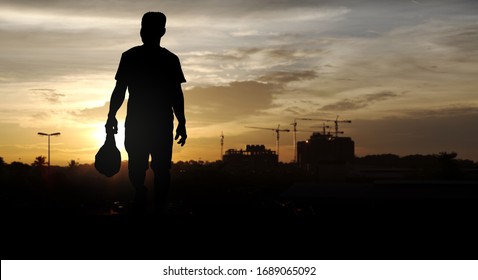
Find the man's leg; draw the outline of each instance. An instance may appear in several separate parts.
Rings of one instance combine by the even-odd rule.
[[[148,169],[149,152],[146,147],[141,141],[141,134],[131,132],[127,128],[125,138],[125,147],[128,153],[128,168],[130,181],[135,190],[135,195],[133,203],[133,214],[143,214],[147,212],[147,189],[145,185],[146,170]]]
[[[133,208],[134,206],[134,211],[141,212],[147,212],[147,189],[145,185],[145,181],[146,171],[148,167],[147,163],[149,155],[144,153],[128,153],[129,158],[128,162],[129,176],[130,181],[133,186],[135,190],[135,194]]]
[[[163,134],[161,134],[156,143],[152,153],[152,161],[151,166],[154,173],[154,197],[155,211],[157,214],[161,214],[166,210],[171,180],[170,174],[172,154],[172,149],[173,139],[172,132],[166,132]]]

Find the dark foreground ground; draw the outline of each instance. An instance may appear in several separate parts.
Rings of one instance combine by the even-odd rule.
[[[197,167],[193,169],[173,169],[173,185],[169,207],[163,216],[155,216],[151,212],[138,218],[130,214],[131,189],[124,171],[113,178],[101,178],[90,169],[50,173],[47,177],[36,174],[18,177],[8,175],[2,188],[2,259],[476,259],[478,235],[476,228],[478,213],[478,185],[475,179],[437,180],[417,178],[385,180],[339,179],[330,180],[307,176],[288,169],[271,172],[229,172]]]
[[[448,198],[442,196],[445,188],[449,196],[451,185],[437,185],[433,183],[421,184],[387,186],[396,190],[402,188],[419,188],[437,193],[435,197],[412,196],[404,197],[386,197],[389,192],[377,194],[372,190],[386,186],[367,185],[322,186],[314,184],[298,185],[284,192],[282,199],[254,201],[202,201],[200,205],[189,204],[183,208],[172,203],[164,216],[133,217],[126,213],[111,215],[73,215],[34,213],[7,216],[3,218],[2,232],[2,259],[219,259],[477,259],[477,206],[476,186],[463,185],[456,188]],[[310,195],[312,187],[321,190]],[[308,197],[301,196],[306,189]],[[337,193],[340,189],[347,192]]]

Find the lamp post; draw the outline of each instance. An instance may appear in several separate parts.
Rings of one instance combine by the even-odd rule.
[[[38,135],[44,136],[48,136],[48,167],[50,167],[50,136],[59,136],[60,134],[60,132],[52,133],[49,134],[41,132],[38,132]]]

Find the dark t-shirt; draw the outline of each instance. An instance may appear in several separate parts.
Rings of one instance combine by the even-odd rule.
[[[129,95],[126,124],[153,124],[157,125],[159,122],[172,121],[173,117],[172,104],[176,94],[182,94],[176,90],[180,84],[186,82],[178,57],[168,50],[159,46],[147,46],[143,45],[134,47],[123,53],[115,78],[116,80],[126,82],[128,87]]]

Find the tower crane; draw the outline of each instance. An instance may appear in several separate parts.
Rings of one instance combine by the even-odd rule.
[[[323,134],[324,136],[328,133],[326,133],[326,129],[330,129],[330,126],[326,125],[325,126],[325,122],[322,127]],[[344,132],[339,132],[342,133]],[[329,133],[330,135],[330,132]]]
[[[297,129],[297,121],[300,120],[311,121],[315,121],[334,122],[335,124],[335,132],[334,130],[335,137],[338,137],[338,134],[343,134],[344,132],[343,131],[339,131],[338,124],[339,123],[351,123],[351,120],[339,120],[338,121],[339,117],[338,114],[335,120],[325,119],[305,118],[295,118],[293,123],[290,124],[293,125],[293,134],[294,154],[294,162],[297,162],[297,138],[296,134],[298,130]],[[325,122],[323,126],[322,125],[323,130],[323,134],[326,135],[326,128],[330,128],[331,127],[325,125]]]
[[[293,123],[290,124],[293,126],[293,137],[294,155],[294,162],[297,162],[297,132],[300,130],[297,130],[297,125],[298,125],[297,121],[300,120],[305,120],[309,121],[316,120],[320,120],[322,119],[304,118],[295,118]],[[324,135],[325,133],[325,127],[324,129]]]
[[[246,128],[252,128],[257,129],[270,130],[274,131],[276,134],[276,152],[279,159],[279,146],[280,132],[290,132],[290,130],[288,129],[280,129],[280,124],[276,127],[278,128],[272,128],[256,127],[252,127],[246,126]]]
[[[351,123],[351,120],[338,120],[339,118],[338,114],[335,120],[325,119],[320,119],[321,121],[330,122],[334,122],[335,124],[335,137],[338,137],[338,134],[344,133],[343,132],[339,131],[338,123]]]

